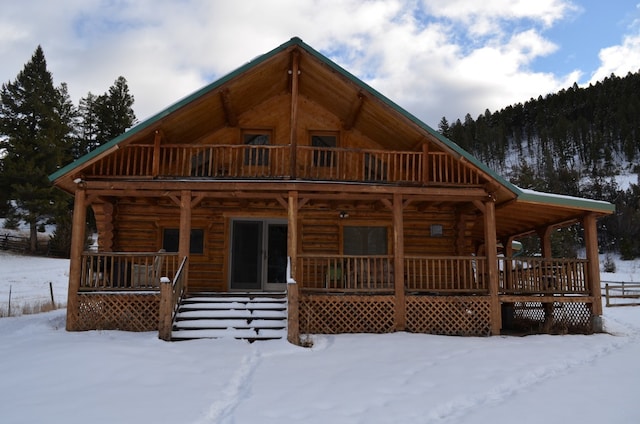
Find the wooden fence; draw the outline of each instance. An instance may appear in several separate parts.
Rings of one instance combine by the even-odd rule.
[[[626,306],[640,306],[640,283],[614,282],[605,282],[605,293],[606,305],[607,307]]]

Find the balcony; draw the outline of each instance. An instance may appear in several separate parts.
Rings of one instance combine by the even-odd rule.
[[[454,157],[443,152],[415,151],[393,151],[299,146],[294,150],[290,145],[164,145],[158,146],[137,144],[124,146],[114,153],[92,164],[87,168],[86,176],[90,178],[184,178],[211,179],[292,179],[323,181],[370,182],[384,184],[435,185],[480,185],[480,177],[478,172],[457,161]]]

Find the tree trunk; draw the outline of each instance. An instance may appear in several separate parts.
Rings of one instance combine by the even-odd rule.
[[[38,238],[37,230],[37,226],[35,221],[29,224],[30,226],[30,253],[36,253],[37,249],[37,236]]]

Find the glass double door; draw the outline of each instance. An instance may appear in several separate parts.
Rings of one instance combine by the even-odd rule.
[[[287,225],[286,220],[242,220],[238,219],[231,222],[231,247],[230,290],[281,291],[286,290],[287,238]]]

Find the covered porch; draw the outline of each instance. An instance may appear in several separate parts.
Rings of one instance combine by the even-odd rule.
[[[288,284],[284,287],[288,297],[288,339],[297,344],[303,334],[324,333],[405,331],[454,335],[498,335],[516,319],[528,320],[548,329],[560,324],[584,332],[595,330],[601,313],[595,213],[588,213],[580,218],[585,234],[586,259],[551,258],[550,246],[551,225],[547,231],[538,231],[545,255],[538,257],[514,257],[508,247],[499,257],[498,240],[505,240],[502,245],[510,246],[512,237],[498,237],[493,199],[469,200],[467,190],[461,198],[439,188],[435,194],[404,192],[396,188],[378,188],[379,192],[346,200],[343,193],[318,192],[318,185],[312,191],[273,191],[270,205],[278,211],[267,214],[271,219],[276,216],[287,225]],[[191,291],[189,275],[200,271],[189,264],[193,216],[207,198],[204,191],[181,190],[170,194],[176,207],[170,211],[179,221],[178,252],[86,252],[82,250],[83,234],[74,233],[74,250],[70,277],[68,329],[73,330],[96,328],[115,328],[138,331],[159,331],[160,338],[169,339],[178,304]],[[386,238],[389,242],[387,254],[348,254],[343,251],[341,235],[349,219],[359,225],[370,225],[372,221],[356,219],[365,207],[367,217],[373,209],[388,230]],[[433,213],[444,223],[444,237],[430,234]],[[79,223],[84,222],[86,208],[77,205],[74,218]],[[230,214],[219,232],[226,235],[235,214]],[[87,205],[85,190],[78,190],[79,205]],[[231,246],[227,244],[222,253],[228,266]],[[433,249],[450,252],[446,255],[429,253]],[[431,209],[435,198],[439,200],[437,211]],[[464,212],[441,215],[447,209]],[[245,193],[245,202],[252,202],[250,193]],[[264,203],[266,197],[263,191],[258,199]],[[217,190],[210,196],[221,196]]]

